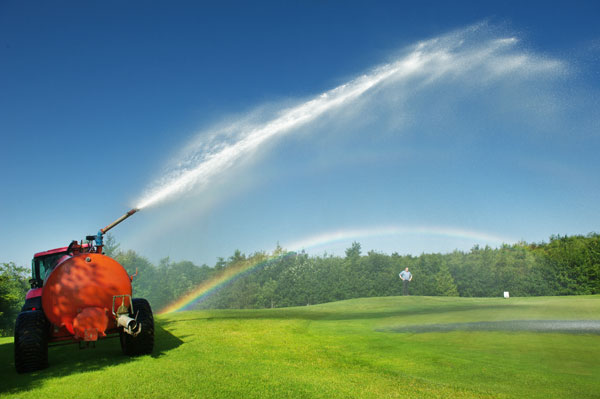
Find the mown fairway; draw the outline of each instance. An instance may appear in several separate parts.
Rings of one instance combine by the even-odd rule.
[[[50,368],[33,374],[19,375],[14,371],[12,338],[0,338],[1,373],[0,394],[1,398],[188,398],[192,397],[221,398],[594,398],[600,397],[600,335],[517,331],[391,332],[412,325],[512,320],[600,320],[600,296],[496,299],[421,297],[394,297],[351,300],[309,307],[267,310],[181,312],[157,317],[156,347],[154,355],[131,359],[122,356],[118,340],[104,340],[94,349],[80,350],[75,346],[51,347],[50,352]]]

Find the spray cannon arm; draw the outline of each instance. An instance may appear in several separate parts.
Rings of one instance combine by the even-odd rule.
[[[117,225],[135,213],[140,210],[137,208],[133,208],[135,209],[132,209],[124,215],[102,229],[99,231],[103,234],[104,234]]]
[[[135,213],[139,211],[139,209],[138,208],[134,208],[113,222],[102,229],[99,230],[95,238],[95,242],[97,247],[102,248],[103,244],[103,235],[111,229]]]

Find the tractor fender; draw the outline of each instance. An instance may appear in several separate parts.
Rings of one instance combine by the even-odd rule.
[[[24,304],[21,309],[21,312],[32,310],[42,310],[42,288],[35,288],[29,290],[26,295],[26,299]]]

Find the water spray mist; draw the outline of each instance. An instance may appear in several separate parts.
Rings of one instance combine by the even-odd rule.
[[[192,189],[205,186],[216,176],[227,170],[242,158],[251,155],[255,150],[268,141],[293,131],[315,120],[328,112],[348,105],[378,86],[394,83],[414,83],[413,86],[399,85],[405,90],[430,84],[445,76],[453,77],[468,74],[478,69],[483,80],[492,79],[510,73],[526,74],[559,70],[563,67],[559,61],[541,59],[525,52],[513,51],[518,42],[515,38],[493,38],[486,40],[474,36],[477,32],[485,36],[485,24],[470,27],[462,31],[419,43],[408,50],[402,58],[375,68],[370,72],[293,107],[282,110],[277,116],[258,125],[248,126],[240,121],[239,126],[234,124],[230,130],[239,132],[230,143],[225,140],[216,143],[211,149],[196,151],[180,160],[179,165],[185,165],[177,168],[148,190],[135,206],[138,210],[175,197]],[[213,136],[208,131],[204,136]]]

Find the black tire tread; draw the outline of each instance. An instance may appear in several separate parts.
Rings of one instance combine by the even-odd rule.
[[[14,343],[14,353],[15,367],[18,373],[25,373],[40,370],[48,367],[48,322],[42,310],[20,312],[15,323]]]
[[[132,302],[134,311],[137,315],[137,320],[141,325],[141,332],[136,336],[130,335],[121,330],[120,333],[120,337],[121,347],[124,354],[130,356],[139,356],[153,353],[152,352],[154,347],[154,321],[151,307],[147,300],[142,298],[133,298]],[[135,317],[134,313],[131,317]]]

